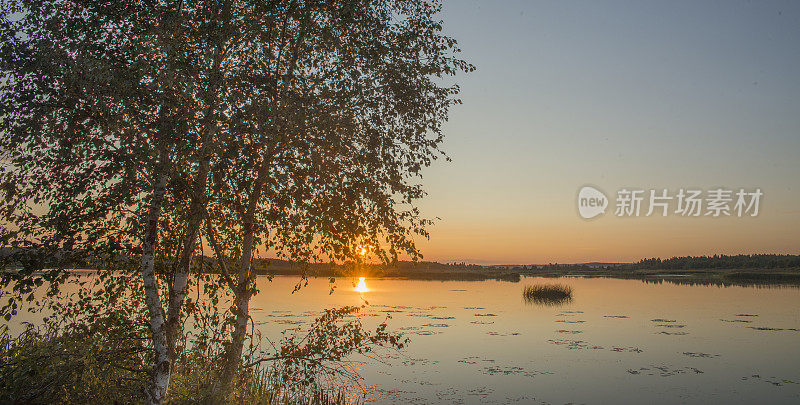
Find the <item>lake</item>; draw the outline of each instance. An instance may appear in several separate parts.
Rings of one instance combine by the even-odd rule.
[[[367,292],[354,291],[358,280],[338,278],[334,294],[330,294],[327,279],[310,279],[310,285],[290,294],[299,277],[259,278],[260,293],[251,302],[253,320],[263,335],[277,342],[282,333],[296,333],[323,309],[349,305],[370,304],[362,311],[365,325],[374,325],[387,318],[390,329],[404,332],[412,341],[401,351],[383,351],[379,362],[362,357],[353,360],[364,381],[349,387],[352,398],[365,402],[388,403],[739,403],[800,403],[800,288],[788,286],[756,287],[685,285],[607,278],[525,278],[519,283],[496,281],[425,281],[394,279],[366,279]],[[526,284],[557,283],[572,286],[574,300],[561,306],[545,306],[525,303],[521,291]]]

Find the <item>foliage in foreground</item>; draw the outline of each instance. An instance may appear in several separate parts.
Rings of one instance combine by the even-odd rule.
[[[51,324],[39,329],[27,323],[27,329],[16,337],[12,337],[6,328],[0,338],[0,367],[3,377],[0,381],[0,403],[112,403],[116,401],[127,403],[136,402],[142,388],[137,370],[143,368],[143,355],[148,349],[142,345],[143,339],[117,319],[109,318],[105,324],[83,325],[70,325],[61,330]]]
[[[221,359],[224,354],[224,322],[211,321],[213,326],[183,335],[184,348],[173,370],[168,403],[195,403],[322,404],[352,402],[339,387],[346,382],[355,382],[359,377],[350,366],[347,357],[356,353],[372,356],[376,347],[402,348],[406,342],[400,336],[388,332],[386,323],[381,323],[374,332],[365,330],[359,319],[360,307],[345,307],[325,311],[307,330],[305,335],[286,337],[277,347],[271,344],[262,345],[260,335],[250,336],[250,349],[236,375],[233,390],[226,398],[215,398],[214,385],[221,370]],[[5,325],[0,334],[0,403],[141,403],[148,383],[148,363],[152,353],[145,325],[138,324],[122,314],[108,314],[92,323],[78,322],[63,324],[50,321],[40,328],[27,323],[23,332],[14,337]]]

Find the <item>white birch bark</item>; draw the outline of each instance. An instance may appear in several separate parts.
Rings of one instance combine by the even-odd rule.
[[[147,392],[147,402],[151,404],[160,404],[165,400],[170,378],[170,361],[165,326],[165,317],[158,290],[157,279],[155,273],[154,253],[157,242],[159,223],[167,181],[167,176],[162,173],[158,173],[147,218],[146,228],[142,243],[141,271],[145,293],[145,299],[150,318],[150,327],[152,335],[153,347],[155,353],[151,380]]]

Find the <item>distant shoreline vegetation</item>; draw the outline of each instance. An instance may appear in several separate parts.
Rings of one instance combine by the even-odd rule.
[[[424,261],[400,261],[389,264],[348,263],[342,264],[320,263],[301,263],[278,259],[254,259],[254,266],[258,275],[303,275],[311,277],[342,277],[401,278],[420,280],[457,280],[468,281],[493,280],[519,282],[523,276],[557,277],[562,276],[608,277],[641,279],[649,281],[662,280],[680,284],[697,283],[725,285],[780,284],[800,285],[800,255],[764,254],[746,255],[683,256],[666,259],[654,258],[643,259],[634,263],[598,263],[527,265],[483,265],[462,263],[444,263]],[[48,261],[52,254],[9,248],[0,248],[0,263],[6,268],[16,268],[26,261],[37,260]],[[92,269],[88,255],[72,252],[71,266],[75,268]],[[203,260],[211,262],[212,258],[204,256]]]

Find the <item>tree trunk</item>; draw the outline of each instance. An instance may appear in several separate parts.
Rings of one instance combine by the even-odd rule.
[[[249,317],[249,302],[252,295],[251,283],[255,282],[251,274],[251,269],[255,231],[255,215],[261,195],[269,173],[269,166],[278,144],[275,144],[260,165],[250,198],[243,219],[243,227],[242,254],[234,292],[234,304],[236,315],[231,343],[226,349],[224,366],[221,375],[214,388],[215,395],[219,398],[224,398],[229,395],[233,386],[233,379],[240,365]],[[298,34],[292,46],[292,55],[289,60],[288,73],[282,84],[282,88],[278,93],[286,93],[289,83],[292,79],[298,56],[298,49],[306,34],[307,25],[311,16],[310,12],[306,12]],[[280,77],[276,74],[276,81]]]
[[[167,340],[171,356],[175,357],[175,345],[181,330],[180,320],[183,303],[185,298],[191,261],[197,241],[200,226],[203,220],[207,197],[206,192],[206,184],[210,169],[210,152],[203,159],[200,163],[196,180],[192,194],[185,235],[178,263],[174,270],[174,278],[170,289],[166,321],[166,328]]]
[[[206,96],[208,104],[204,113],[204,126],[201,140],[200,153],[201,158],[192,193],[185,235],[176,265],[173,269],[174,277],[170,287],[166,321],[167,337],[171,355],[175,356],[175,345],[181,330],[180,319],[187,288],[191,262],[197,241],[200,226],[203,220],[208,198],[206,189],[209,175],[213,141],[218,129],[214,116],[217,100],[217,95],[222,79],[221,67],[225,42],[227,38],[224,28],[217,39],[213,63],[211,69],[211,77]],[[230,2],[226,2],[221,6],[223,13],[222,20],[217,22],[226,26],[231,18]]]
[[[170,359],[165,328],[165,317],[158,290],[157,279],[155,273],[154,253],[157,242],[159,223],[167,181],[167,175],[160,169],[156,176],[152,198],[147,218],[147,222],[142,244],[141,271],[145,293],[147,306],[150,318],[150,327],[155,355],[151,380],[146,392],[148,404],[160,404],[164,401],[169,384],[170,376]]]
[[[243,220],[243,229],[242,252],[236,283],[234,305],[236,316],[231,344],[227,348],[224,359],[223,369],[214,391],[218,397],[224,397],[228,395],[233,387],[232,382],[240,364],[249,316],[249,301],[252,295],[251,284],[254,280],[251,276],[251,269],[255,231],[255,215],[268,172],[268,161],[264,161],[260,168],[254,186]]]

